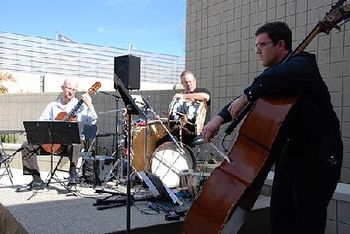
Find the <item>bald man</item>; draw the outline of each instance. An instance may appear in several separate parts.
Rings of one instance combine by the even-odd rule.
[[[76,80],[72,79],[65,79],[61,87],[62,91],[61,96],[56,100],[48,104],[39,118],[39,121],[50,121],[55,120],[58,114],[62,112],[68,113],[76,106],[79,101],[75,96],[78,88],[78,84]],[[32,175],[33,181],[24,187],[17,188],[16,192],[21,192],[44,189],[45,185],[41,178],[37,161],[37,155],[41,150],[41,146],[25,143],[21,146],[23,147],[22,153],[23,175]],[[80,126],[86,124],[90,125],[95,124],[98,118],[91,100],[90,94],[86,93],[81,96],[81,98],[84,102],[78,109],[75,114],[77,114],[73,121],[77,121]],[[78,160],[80,149],[80,144],[72,144],[71,146],[63,146],[69,155],[70,163],[69,177],[68,184],[75,184],[79,182],[79,180],[76,169],[76,165]]]

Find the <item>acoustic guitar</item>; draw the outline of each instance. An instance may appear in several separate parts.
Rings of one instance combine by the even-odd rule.
[[[61,112],[56,116],[55,120],[61,120],[67,122],[67,121],[71,121],[73,120],[76,113],[80,107],[84,102],[81,98],[78,102],[72,109],[69,113],[65,112]],[[42,147],[46,152],[51,153],[59,153],[61,148],[61,144],[43,144]],[[95,82],[95,84],[91,86],[87,92],[90,96],[96,93],[99,88],[101,87],[101,83],[99,82]]]

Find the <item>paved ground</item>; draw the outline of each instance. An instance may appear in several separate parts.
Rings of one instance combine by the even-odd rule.
[[[15,192],[16,187],[27,184],[31,181],[31,176],[22,176],[22,170],[16,169],[12,169],[14,176],[14,185],[12,186],[7,176],[0,179],[0,201],[21,224],[30,233],[44,233],[46,234],[53,233],[57,234],[62,233],[105,233],[114,232],[126,229],[127,219],[127,208],[125,205],[120,207],[101,210],[97,210],[96,206],[92,206],[97,200],[107,196],[107,194],[101,194],[95,193],[95,189],[87,187],[82,188],[78,186],[78,196],[72,196],[66,189],[53,180],[49,189],[40,190],[36,193],[30,192],[19,193]],[[156,213],[147,207],[147,202],[137,201],[130,209],[130,225],[132,229],[160,224],[169,223],[164,217],[164,213]],[[67,174],[61,174],[59,178],[63,178]],[[3,168],[0,168],[0,175],[2,174]],[[42,175],[49,174],[44,172]]]

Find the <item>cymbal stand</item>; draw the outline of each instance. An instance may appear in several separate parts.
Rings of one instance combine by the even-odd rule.
[[[116,154],[116,156],[117,160],[120,156],[118,149],[119,141],[119,131],[120,133],[118,126],[119,128],[119,112],[123,111],[124,109],[125,108],[120,108],[119,110],[119,104],[118,104],[121,97],[117,95],[112,94],[107,92],[101,91],[98,92],[100,93],[111,96],[115,98],[116,108],[115,110],[104,112],[99,112],[99,114],[109,113],[111,112],[115,112],[116,114],[116,118],[115,123],[116,121],[115,128],[115,144],[112,149],[115,149],[113,156]]]

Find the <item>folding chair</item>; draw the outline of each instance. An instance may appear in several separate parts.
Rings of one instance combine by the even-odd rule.
[[[13,159],[14,153],[13,155],[9,155],[5,152],[2,141],[0,141],[0,170],[3,164],[5,169],[0,176],[0,180],[3,176],[8,175],[10,181],[13,186],[13,179],[12,181],[13,175],[10,166],[10,164]]]
[[[84,148],[83,148],[81,156],[84,158],[84,157],[93,152],[93,149],[95,145],[96,137],[98,131],[97,130],[97,126],[95,125],[84,125],[83,131],[82,134],[83,134],[85,138],[83,144],[84,142]]]
[[[89,158],[93,157],[95,155],[94,150],[96,139],[97,131],[98,133],[97,126],[95,125],[84,125],[82,133],[83,134],[85,138],[83,142],[83,146],[84,145],[81,151],[79,161],[80,159],[79,173],[82,174],[83,174],[83,166],[86,159]]]

